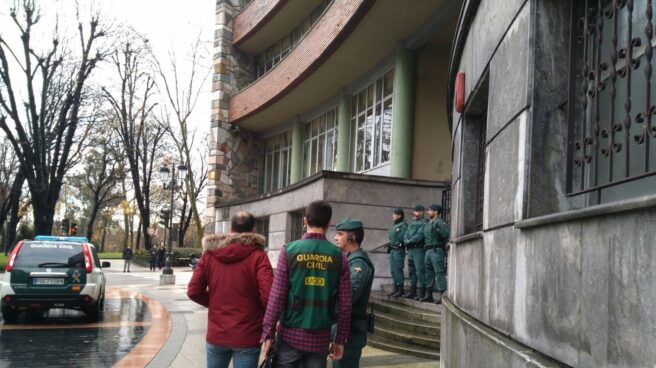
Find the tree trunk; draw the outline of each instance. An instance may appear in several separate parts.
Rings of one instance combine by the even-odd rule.
[[[100,252],[103,253],[105,248],[105,244],[107,229],[107,221],[105,221],[102,232],[101,243],[101,247]]]
[[[94,223],[98,213],[99,209],[99,208],[96,202],[94,205],[90,214],[89,220],[87,226],[87,239],[92,240]]]
[[[135,250],[139,249],[141,240],[142,230],[142,221],[140,220],[136,234],[137,235],[136,244],[134,248]]]

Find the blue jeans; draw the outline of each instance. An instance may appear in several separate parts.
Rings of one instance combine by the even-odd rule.
[[[261,349],[260,346],[245,348],[234,348],[206,343],[206,348],[207,368],[228,368],[231,359],[234,359],[233,364],[233,368],[257,368]]]

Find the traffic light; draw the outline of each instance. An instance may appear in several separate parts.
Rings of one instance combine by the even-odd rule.
[[[70,227],[70,235],[73,236],[77,235],[78,228],[77,223],[73,222]]]
[[[160,218],[159,224],[160,224],[165,227],[168,227],[169,222],[170,212],[169,210],[164,210],[164,209],[160,211]]]
[[[69,220],[65,218],[61,222],[61,233],[62,235],[66,235],[68,234],[69,226]]]

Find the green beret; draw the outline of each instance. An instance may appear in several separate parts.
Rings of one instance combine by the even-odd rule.
[[[335,226],[337,231],[348,231],[360,229],[363,227],[362,221],[348,217],[346,217],[337,223]]]
[[[434,204],[430,205],[429,209],[433,211],[443,212],[442,211],[442,206],[437,204]]]
[[[423,211],[426,209],[421,205],[417,205],[414,207],[414,211]]]
[[[398,215],[404,214],[404,210],[401,208],[397,208],[393,210],[394,215],[395,214],[400,214]]]

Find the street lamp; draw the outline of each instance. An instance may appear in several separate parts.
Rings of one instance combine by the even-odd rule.
[[[169,189],[171,193],[170,198],[170,206],[168,219],[164,228],[168,228],[168,238],[167,251],[165,259],[165,266],[160,277],[160,285],[165,284],[174,284],[176,280],[171,267],[172,255],[172,245],[173,241],[172,236],[172,231],[174,204],[174,193],[178,185],[176,178],[176,168],[180,178],[184,178],[187,170],[187,166],[180,164],[179,165],[171,164],[170,168],[166,166],[161,167],[159,171],[161,180],[165,189]]]

